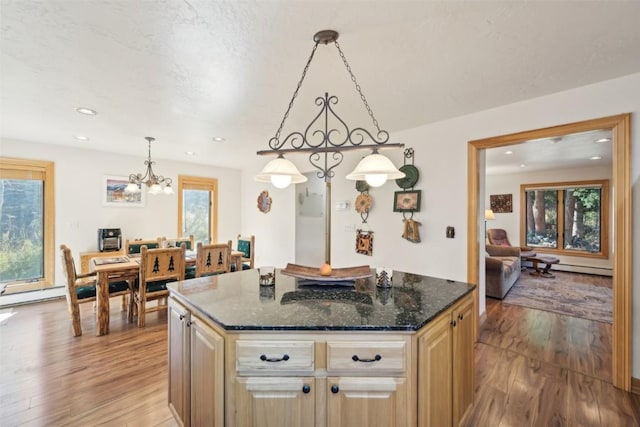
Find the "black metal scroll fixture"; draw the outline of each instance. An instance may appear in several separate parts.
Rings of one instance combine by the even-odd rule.
[[[276,159],[271,160],[255,178],[258,182],[269,182],[278,188],[284,188],[293,183],[301,183],[307,181],[307,177],[302,174],[295,165],[283,156],[288,153],[309,153],[309,162],[317,171],[317,177],[324,180],[326,185],[325,248],[325,262],[330,263],[331,231],[331,179],[335,174],[334,169],[342,163],[345,151],[368,149],[373,151],[361,160],[353,171],[345,177],[350,180],[364,180],[371,186],[381,186],[389,179],[403,178],[405,174],[397,169],[388,158],[378,153],[378,148],[400,148],[405,144],[389,143],[389,133],[385,130],[381,129],[338,42],[338,32],[331,30],[324,30],[316,33],[313,38],[314,45],[280,124],[275,134],[269,141],[269,150],[258,151],[257,155],[278,155]],[[314,102],[320,109],[304,130],[294,131],[281,138],[281,134],[317,48],[320,43],[326,45],[330,43],[334,44],[372,121],[375,131],[371,132],[362,126],[350,126],[335,112],[334,107],[338,102],[338,97],[325,92],[324,97],[317,97]]]
[[[314,36],[315,44],[305,66],[299,81],[278,129],[275,134],[269,141],[270,150],[257,151],[257,155],[271,155],[276,154],[280,156],[289,153],[309,153],[309,161],[314,168],[318,169],[317,176],[321,179],[330,180],[335,174],[334,169],[343,162],[343,151],[368,149],[373,150],[377,155],[377,149],[384,147],[401,148],[404,144],[397,143],[389,143],[389,133],[385,130],[381,129],[365,97],[337,40],[339,34],[331,29],[318,32]],[[335,45],[343,62],[370,117],[375,128],[373,133],[361,126],[350,127],[336,112],[333,107],[338,103],[338,97],[325,92],[323,97],[317,97],[314,102],[320,109],[303,131],[293,131],[281,139],[281,133],[316,51],[318,44],[322,43],[326,45],[332,41]],[[392,175],[388,178],[397,178]]]

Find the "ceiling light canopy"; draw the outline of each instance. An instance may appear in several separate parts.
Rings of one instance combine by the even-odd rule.
[[[169,195],[174,193],[174,192],[171,186],[172,180],[171,178],[166,178],[160,175],[156,175],[153,171],[152,166],[156,163],[151,160],[151,142],[155,141],[155,138],[151,137],[145,137],[148,143],[148,159],[144,161],[146,168],[144,175],[140,174],[129,174],[129,183],[124,192],[135,193],[140,191],[143,184],[147,186],[147,192],[150,194],[155,195],[163,193]]]
[[[285,188],[291,183],[305,182],[307,178],[299,172],[295,165],[283,156],[288,153],[309,153],[309,161],[314,168],[318,169],[317,176],[327,182],[335,175],[334,169],[343,162],[343,151],[369,149],[373,152],[361,160],[356,167],[346,178],[352,180],[365,180],[372,186],[381,186],[389,179],[403,178],[405,174],[397,169],[388,158],[378,153],[378,148],[387,147],[400,148],[405,144],[389,143],[389,133],[385,130],[381,129],[337,41],[338,33],[332,30],[323,30],[314,35],[314,45],[293,95],[275,136],[269,140],[269,150],[259,151],[257,155],[279,155],[276,159],[269,162],[255,179],[260,182],[270,182],[278,188]],[[333,43],[337,49],[340,56],[370,117],[375,128],[373,133],[359,125],[350,127],[335,111],[333,106],[338,103],[338,98],[327,93],[315,99],[315,103],[321,109],[303,131],[294,131],[281,139],[281,133],[313,58],[319,43],[326,44]]]

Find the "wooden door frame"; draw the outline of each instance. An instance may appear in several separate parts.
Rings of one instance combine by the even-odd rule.
[[[612,168],[612,196],[614,203],[611,218],[613,222],[613,314],[612,337],[612,385],[627,391],[631,390],[632,310],[632,203],[631,180],[631,136],[630,131],[631,113],[613,116],[477,140],[468,141],[468,204],[467,282],[479,285],[479,270],[480,266],[479,251],[479,224],[482,220],[479,210],[480,179],[479,150],[514,145],[530,140],[601,129],[611,129],[613,157]],[[476,291],[475,312],[476,329],[475,331],[476,341],[478,336],[480,294]]]

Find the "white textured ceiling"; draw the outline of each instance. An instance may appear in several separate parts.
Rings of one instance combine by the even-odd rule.
[[[236,1],[184,0],[146,1],[0,0],[0,137],[73,146],[146,156],[145,136],[154,136],[153,157],[239,167],[257,150],[266,149],[279,124],[313,45],[312,36],[319,29],[333,29],[341,32],[339,42],[382,128],[395,131],[633,73],[640,72],[640,2],[520,1],[498,2],[362,1]],[[340,102],[336,108],[344,119],[357,123],[371,123],[333,46],[320,45],[283,133],[306,126],[314,114],[313,98],[327,92],[338,95]],[[82,116],[73,110],[80,105],[98,110],[98,116]],[[227,142],[212,143],[212,136],[225,136]],[[85,143],[72,138],[79,134],[90,137]],[[195,151],[196,156],[186,156],[184,151]]]

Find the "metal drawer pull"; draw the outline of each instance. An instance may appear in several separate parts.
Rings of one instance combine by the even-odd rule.
[[[306,394],[308,394],[309,393],[311,389],[309,385],[308,384],[304,384],[302,388],[302,392]]]
[[[382,359],[382,356],[378,354],[377,354],[373,357],[375,358],[363,359],[359,358],[358,355],[354,355],[352,356],[352,360],[355,362],[362,362],[367,363],[379,361]]]
[[[269,358],[265,355],[263,353],[260,357],[260,360],[268,362],[278,362],[285,361],[289,360],[290,357],[286,354],[283,355],[282,358]]]
[[[331,391],[334,395],[335,394],[339,392],[339,388],[338,385],[334,384],[331,387]]]

